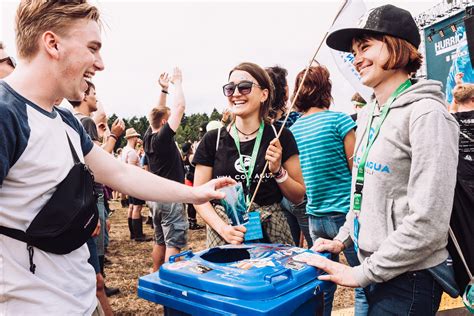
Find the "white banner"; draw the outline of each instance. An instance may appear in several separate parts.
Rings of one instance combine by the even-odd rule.
[[[353,54],[330,49],[333,59],[339,70],[344,77],[349,83],[368,103],[373,93],[372,89],[363,85],[360,80],[360,75],[356,70],[352,63],[354,58]],[[329,32],[344,28],[353,28],[357,27],[358,21],[364,14],[367,10],[363,0],[348,0],[345,6],[331,28]]]

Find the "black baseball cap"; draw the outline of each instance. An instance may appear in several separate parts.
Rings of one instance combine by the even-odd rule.
[[[367,34],[389,35],[398,38],[403,39],[407,41],[417,48],[419,47],[421,41],[418,28],[410,12],[392,5],[385,5],[367,11],[360,19],[358,24],[358,28],[347,28],[334,31],[327,37],[326,44],[331,48],[341,51],[350,52],[352,47],[352,40],[356,37]]]

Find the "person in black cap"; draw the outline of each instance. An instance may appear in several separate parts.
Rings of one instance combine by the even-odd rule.
[[[452,295],[456,295],[456,289],[452,288],[452,268],[446,264],[449,253],[446,249],[456,176],[458,133],[458,125],[446,109],[441,83],[436,81],[410,79],[422,64],[422,57],[417,49],[420,43],[419,30],[409,12],[391,5],[385,5],[368,11],[360,20],[358,28],[341,29],[330,34],[327,39],[328,46],[334,49],[354,53],[354,66],[360,74],[362,83],[374,90],[375,99],[363,109],[358,118],[351,193],[351,208],[337,236],[333,240],[317,239],[313,250],[337,253],[354,244],[362,265],[351,267],[317,256],[311,256],[306,262],[322,269],[328,273],[318,278],[351,287],[364,287],[369,305],[368,315],[434,315],[438,309],[443,289]]]

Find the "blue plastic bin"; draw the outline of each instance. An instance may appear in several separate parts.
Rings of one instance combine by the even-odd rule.
[[[189,250],[170,258],[170,262],[163,265],[159,272],[140,277],[138,287],[138,297],[163,305],[165,310],[165,315],[252,315],[316,315],[321,313],[323,308],[323,294],[328,284],[317,279],[319,273],[317,269],[300,262],[294,261],[293,257],[310,250],[290,246],[270,244],[246,244],[238,246],[229,245],[208,249],[195,254]]]

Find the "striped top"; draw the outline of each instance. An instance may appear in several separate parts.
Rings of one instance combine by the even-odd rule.
[[[351,173],[348,167],[344,146],[344,136],[356,126],[351,117],[344,113],[329,111],[323,111],[299,118],[294,125],[290,128],[296,140],[300,154],[300,159],[308,200],[306,208],[307,214],[319,216],[335,212],[348,213],[350,205]]]

